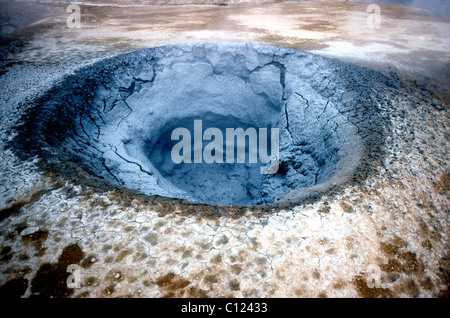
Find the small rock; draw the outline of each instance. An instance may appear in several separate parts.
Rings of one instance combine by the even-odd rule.
[[[115,275],[115,278],[118,279],[122,276],[118,273],[118,274]]]
[[[39,229],[38,227],[27,227],[27,228],[22,231],[21,231],[20,235],[22,236],[26,236],[34,233],[40,230]]]

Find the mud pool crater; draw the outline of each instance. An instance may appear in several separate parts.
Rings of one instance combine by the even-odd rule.
[[[21,155],[41,157],[45,170],[50,168],[69,175],[75,166],[111,184],[137,190],[145,194],[218,205],[262,205],[287,202],[298,202],[348,182],[366,159],[373,156],[374,150],[383,140],[383,122],[376,102],[377,94],[366,79],[380,83],[387,81],[381,74],[360,67],[296,50],[260,44],[232,43],[200,43],[152,48],[119,55],[88,66],[63,79],[59,84],[29,105],[29,110],[20,125],[13,146]],[[191,129],[194,119],[202,119],[205,128],[279,128],[279,168],[276,174],[261,174],[259,164],[206,164],[174,164],[169,156],[172,145],[171,133],[177,126]]]

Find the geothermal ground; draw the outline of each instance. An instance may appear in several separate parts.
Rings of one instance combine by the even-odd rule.
[[[135,5],[116,0],[96,4],[80,3],[80,28],[68,28],[67,3],[0,3],[1,44],[0,81],[0,295],[15,297],[448,297],[449,280],[448,239],[450,170],[448,160],[450,19],[422,9],[380,4],[379,27],[368,26],[368,3],[318,0],[306,2],[214,5]],[[167,133],[180,126],[191,124],[201,118],[205,127],[278,127],[280,131],[279,169],[275,175],[262,175],[250,165],[239,166],[238,170],[208,165],[174,167],[167,158]],[[80,271],[80,286],[67,285],[70,264]]]

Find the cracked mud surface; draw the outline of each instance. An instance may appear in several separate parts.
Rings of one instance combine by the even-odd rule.
[[[21,133],[12,129],[36,100],[51,89],[64,83],[64,76],[92,63],[107,52],[108,56],[140,48],[160,45],[161,37],[153,42],[138,41],[120,32],[121,25],[116,31],[127,41],[137,43],[133,48],[114,47],[107,40],[84,47],[85,52],[75,45],[73,52],[67,50],[68,61],[63,61],[49,45],[38,48],[37,43],[52,42],[55,34],[59,34],[61,43],[89,41],[89,30],[65,37],[62,28],[48,28],[41,37],[36,35],[31,42],[26,36],[22,43],[12,40],[6,48],[10,55],[2,67],[0,82],[1,91],[0,230],[0,294],[18,297],[195,297],[241,296],[250,297],[448,297],[449,274],[448,251],[448,198],[450,177],[448,163],[448,95],[444,95],[448,82],[445,73],[446,57],[441,53],[435,67],[442,70],[433,77],[420,71],[428,67],[427,59],[406,60],[407,53],[396,52],[376,63],[386,66],[379,78],[366,77],[362,80],[371,82],[369,98],[379,108],[379,115],[387,121],[379,149],[372,147],[373,155],[384,154],[374,161],[368,153],[365,169],[357,170],[352,181],[340,188],[317,196],[300,204],[256,209],[244,207],[220,207],[144,195],[136,191],[108,184],[72,163],[63,168],[43,170],[43,161],[37,156],[17,156],[18,152],[6,146]],[[423,15],[414,16],[386,7],[388,23],[418,27],[425,21]],[[284,11],[313,10],[319,1],[309,3],[276,5],[271,9],[273,20],[291,21]],[[70,289],[66,284],[68,263],[81,266],[81,289]],[[273,34],[255,32],[269,44],[286,44],[286,38],[275,38],[281,27],[267,25]],[[382,271],[380,288],[368,288],[373,264]],[[289,40],[299,49],[318,49],[315,41],[295,40],[293,35]],[[357,63],[373,67],[373,60],[363,54]],[[389,67],[397,60],[415,66],[397,69]],[[242,10],[240,20],[255,25],[256,21]],[[433,49],[416,53],[422,56],[434,56],[439,47]],[[441,41],[444,48],[449,38],[436,36],[431,41]],[[356,45],[362,44],[357,36],[347,40]],[[216,8],[209,13],[220,15],[227,11]],[[418,37],[412,29],[405,37]],[[357,6],[339,2],[336,7]],[[98,8],[94,16],[105,17]],[[329,47],[340,47],[337,39]],[[324,47],[322,53],[327,56],[331,53]],[[339,59],[345,50],[334,53]],[[203,32],[195,41],[203,40]],[[381,37],[390,45],[388,41],[385,33]],[[186,18],[186,10],[179,13]],[[418,41],[415,48],[424,44]],[[53,158],[61,158],[58,152]]]
[[[58,174],[69,171],[66,161],[114,184],[138,190],[144,194],[180,198],[196,202],[242,205],[272,203],[298,203],[312,195],[316,195],[348,182],[363,159],[372,163],[381,155],[378,150],[384,139],[383,129],[390,124],[380,113],[380,108],[389,107],[387,100],[377,105],[375,100],[384,98],[393,91],[388,88],[400,85],[378,73],[351,65],[280,47],[249,44],[200,44],[163,47],[135,52],[103,61],[79,71],[33,103],[17,130],[19,135],[9,144],[21,156],[30,158],[37,156],[41,161],[43,170],[51,170]],[[179,127],[191,127],[196,119],[202,120],[204,128],[217,127],[224,132],[226,128],[271,127],[280,128],[279,170],[276,174],[262,175],[258,164],[174,164],[170,153],[175,143],[171,138],[172,131]],[[361,78],[372,78],[371,82],[362,83]]]

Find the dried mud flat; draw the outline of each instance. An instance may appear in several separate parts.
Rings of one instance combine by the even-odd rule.
[[[366,4],[348,2],[312,1],[308,2],[247,6],[168,6],[130,8],[82,6],[82,29],[66,29],[66,5],[28,4],[30,12],[39,12],[34,26],[23,26],[11,34],[2,36],[0,163],[0,295],[12,297],[416,297],[448,297],[449,279],[448,242],[448,202],[450,171],[448,164],[448,101],[449,21],[422,11],[383,5],[383,26],[378,33],[365,29]],[[384,154],[378,162],[366,156],[367,164],[346,186],[294,206],[259,209],[240,207],[217,207],[148,196],[104,182],[73,164],[66,169],[44,170],[39,158],[24,158],[8,144],[21,132],[13,129],[34,100],[81,66],[88,65],[105,57],[148,47],[186,42],[259,42],[301,49],[375,69],[385,76],[386,95],[374,94],[381,113],[388,123],[383,143],[375,152]],[[67,288],[68,267],[71,263],[81,266],[81,287]],[[380,270],[380,285],[372,287],[374,268]],[[320,10],[327,4],[329,11]]]

